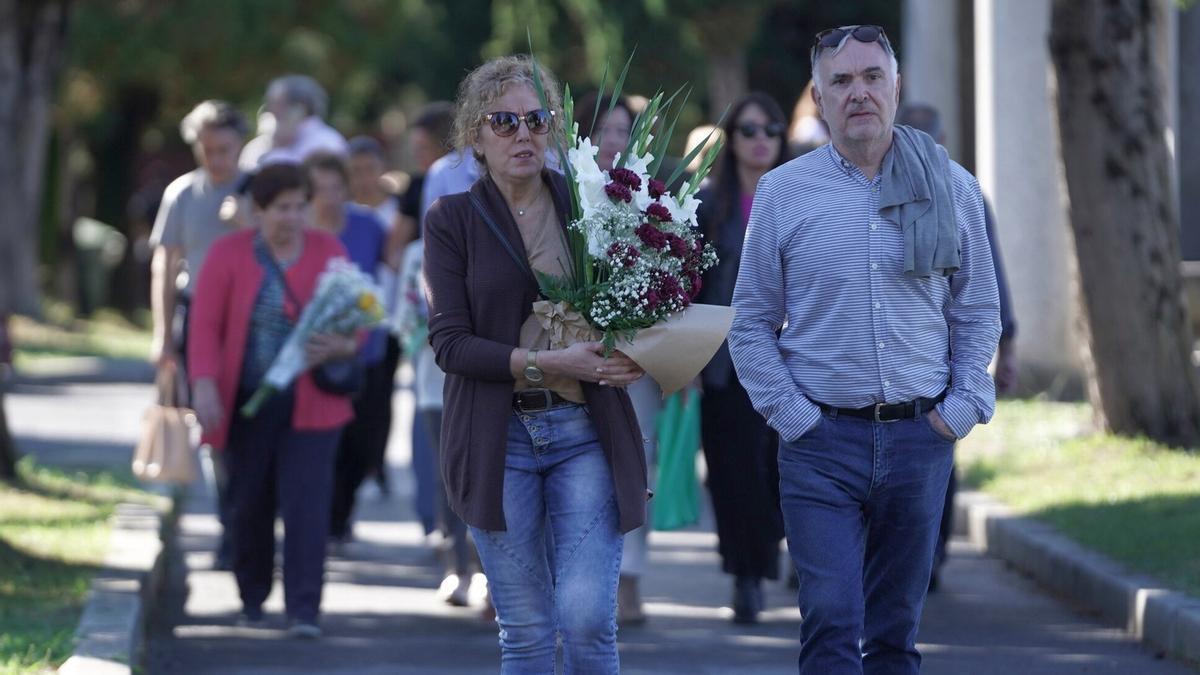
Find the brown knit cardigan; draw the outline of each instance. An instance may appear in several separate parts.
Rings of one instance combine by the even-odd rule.
[[[501,192],[487,175],[476,182],[469,192],[443,197],[431,206],[424,223],[424,267],[429,297],[429,337],[439,366],[446,374],[440,454],[442,473],[451,507],[470,525],[488,530],[504,530],[503,493],[507,429],[512,410],[514,378],[510,371],[510,354],[517,344],[520,328],[538,297],[537,284],[518,266],[472,204],[469,195],[477,197],[518,254],[528,259],[520,234]],[[643,525],[646,515],[647,475],[643,441],[633,408],[626,390],[584,382],[586,404],[612,471],[622,533]],[[560,221],[565,229],[569,208],[569,195],[564,177],[547,169],[541,176],[551,190]]]

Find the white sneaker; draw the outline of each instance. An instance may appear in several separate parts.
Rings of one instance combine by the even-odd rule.
[[[443,580],[436,594],[436,597],[447,604],[458,607],[465,607],[469,605],[468,583],[457,574],[449,574]]]

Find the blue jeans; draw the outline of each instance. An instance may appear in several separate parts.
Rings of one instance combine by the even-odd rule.
[[[506,531],[471,529],[487,578],[500,629],[501,674],[554,674],[557,636],[562,635],[565,673],[609,674],[620,671],[616,643],[616,593],[623,546],[611,470],[585,407],[569,406],[538,412],[514,412],[509,424],[503,499]]]
[[[924,417],[884,423],[827,413],[817,427],[796,441],[781,444],[779,459],[781,501],[790,552],[801,580],[798,601],[802,617],[799,671],[803,675],[879,674],[896,675],[919,673],[921,659],[916,647],[916,636],[929,579],[955,443],[936,433]]]

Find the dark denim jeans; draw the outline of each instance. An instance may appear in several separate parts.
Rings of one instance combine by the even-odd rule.
[[[562,637],[565,673],[614,674],[619,671],[616,637],[616,594],[623,543],[610,467],[584,406],[568,406],[540,412],[514,413],[509,423],[503,503],[507,531],[471,530],[482,562],[500,627],[501,673],[505,675],[555,673],[556,634]]]
[[[800,580],[798,602],[802,615],[799,672],[803,675],[875,674],[902,675],[919,673],[920,655],[916,648],[916,635],[928,584],[955,443],[935,432],[926,417],[883,423],[827,413],[818,426],[796,441],[781,444],[779,459],[781,500],[788,543]]]

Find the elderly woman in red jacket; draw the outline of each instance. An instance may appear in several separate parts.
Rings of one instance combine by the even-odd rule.
[[[262,605],[271,590],[275,547],[274,525],[277,512],[284,520],[284,598],[292,636],[319,638],[318,617],[322,587],[335,451],[341,428],[353,417],[349,398],[322,392],[306,372],[287,390],[276,394],[249,420],[237,412],[258,385],[287,338],[303,306],[313,297],[318,277],[330,259],[345,256],[343,245],[330,234],[307,228],[310,191],[302,168],[284,163],[262,169],[250,186],[257,226],[225,236],[213,245],[194,294],[189,346],[194,406],[204,430],[204,441],[228,452],[234,535],[234,569],[243,606],[241,621],[251,625],[263,622]],[[358,342],[353,336],[317,335],[306,346],[310,366],[355,354]]]

